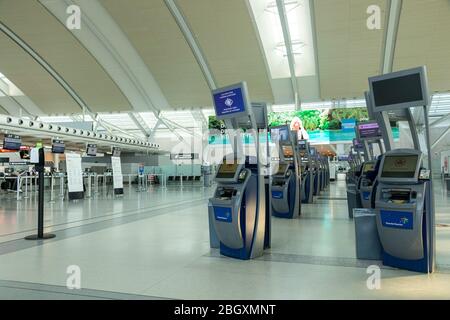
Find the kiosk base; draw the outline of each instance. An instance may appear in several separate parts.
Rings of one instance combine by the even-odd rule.
[[[422,258],[424,259],[416,260],[406,260],[397,258],[390,255],[385,252],[383,252],[383,265],[416,272],[425,273],[429,273],[428,265],[428,261],[427,257]]]
[[[233,249],[226,246],[222,243],[220,243],[220,252],[222,255],[238,259],[245,260],[249,260],[250,258],[250,254],[245,248],[237,249]]]

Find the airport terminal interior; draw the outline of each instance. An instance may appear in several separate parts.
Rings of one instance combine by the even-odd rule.
[[[446,0],[0,0],[0,299],[128,300],[203,299],[221,300],[374,299],[450,299],[450,2]]]

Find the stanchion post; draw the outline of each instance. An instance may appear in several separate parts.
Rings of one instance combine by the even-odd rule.
[[[36,165],[36,169],[38,172],[39,181],[38,179],[39,186],[38,193],[38,234],[25,237],[26,240],[42,240],[54,238],[56,236],[53,234],[44,234],[44,194],[45,196],[44,189],[44,166],[45,164],[44,149],[39,147],[38,152],[38,162]]]

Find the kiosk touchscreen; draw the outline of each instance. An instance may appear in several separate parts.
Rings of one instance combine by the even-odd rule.
[[[397,149],[386,153],[381,163],[378,177],[379,183],[377,190],[375,205],[377,217],[377,224],[379,235],[383,248],[383,264],[391,266],[425,273],[431,270],[431,259],[429,255],[429,238],[426,233],[430,223],[429,214],[430,207],[429,190],[430,185],[428,179],[420,179],[421,174],[422,155],[421,151],[410,149]]]

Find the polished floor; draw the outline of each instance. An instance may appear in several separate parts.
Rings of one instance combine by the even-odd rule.
[[[167,299],[421,299],[450,299],[450,198],[438,179],[434,191],[437,207],[437,251],[438,271],[430,276],[382,267],[381,272],[381,290],[367,289],[367,266],[378,262],[360,261],[355,258],[353,221],[348,219],[344,182],[333,183],[312,205],[303,205],[302,217],[297,220],[272,219],[272,247],[263,257],[250,261],[240,261],[220,256],[217,251],[210,249],[206,202],[212,190],[199,187],[186,187],[169,186],[166,190],[156,187],[140,193],[133,189],[126,190],[124,198],[115,198],[101,194],[91,199],[75,202],[58,201],[46,204],[46,231],[56,233],[56,238],[47,242],[22,240],[23,236],[32,233],[36,224],[35,199],[25,199],[19,202],[5,197],[0,200],[0,298],[7,299]],[[81,290],[70,290],[65,287],[68,278],[67,267],[77,265],[81,271]]]

